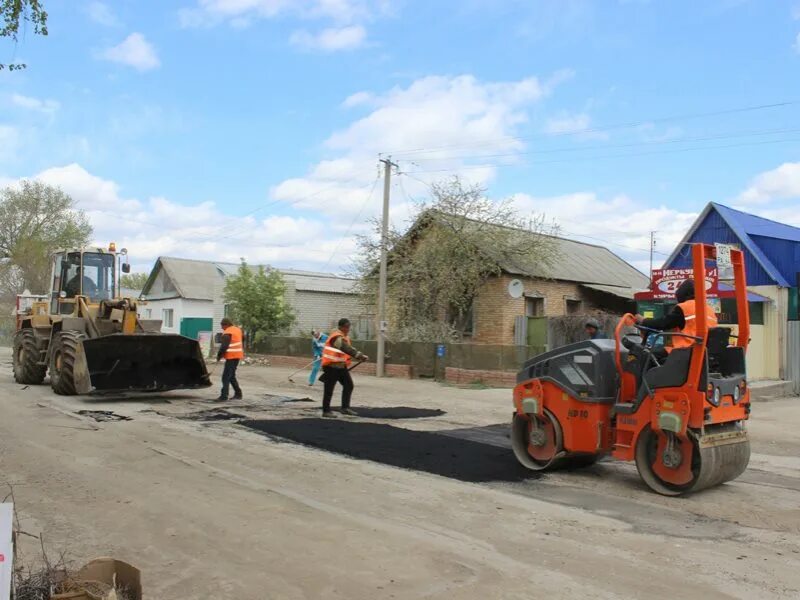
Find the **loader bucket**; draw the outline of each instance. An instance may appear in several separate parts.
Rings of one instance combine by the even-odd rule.
[[[198,341],[176,334],[144,333],[140,334],[115,334],[84,340],[83,344],[91,391],[98,392],[123,391],[144,391],[149,392],[210,387],[211,383]]]

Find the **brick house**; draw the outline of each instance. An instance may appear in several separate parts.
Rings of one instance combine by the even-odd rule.
[[[489,279],[473,303],[471,324],[466,331],[466,341],[480,344],[544,346],[548,343],[547,318],[571,315],[589,315],[601,313],[621,314],[635,311],[634,293],[648,288],[649,278],[605,247],[560,237],[546,236],[556,244],[555,252],[557,257],[549,268],[533,258],[529,260],[516,260],[514,264],[501,264],[502,274]],[[426,227],[434,220],[422,215],[404,238],[411,243],[425,235]],[[492,256],[492,248],[485,248],[485,254]]]

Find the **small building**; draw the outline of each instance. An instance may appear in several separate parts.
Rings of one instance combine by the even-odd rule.
[[[220,331],[219,321],[227,314],[224,292],[226,279],[238,271],[238,264],[159,256],[141,293],[144,299],[143,318],[161,319],[162,331],[194,337],[201,331]],[[354,322],[356,336],[367,337],[372,330],[371,318],[365,315],[354,289],[354,280],[325,273],[280,269],[287,287],[287,299],[296,317],[295,324],[282,335],[305,335],[313,328],[330,329],[340,317],[347,316]],[[254,271],[259,266],[250,266]]]
[[[747,358],[749,376],[754,379],[789,379],[800,373],[800,328],[792,324],[797,322],[797,289],[800,270],[800,228],[794,227],[714,203],[709,202],[664,264],[665,269],[691,268],[691,254],[688,244],[700,242],[710,244],[729,244],[743,250],[750,303],[751,325],[751,340]],[[735,304],[731,298],[726,302],[723,295],[720,318],[721,324],[736,323]]]
[[[635,310],[634,294],[648,286],[649,278],[606,247],[564,238],[555,238],[557,258],[552,266],[546,267],[533,261],[526,264],[504,265],[502,275],[491,279],[477,297],[473,310],[475,327],[473,341],[479,343],[506,345],[551,346],[561,344],[554,342],[552,330],[548,334],[548,318],[568,316],[603,315],[621,315]]]
[[[542,264],[535,256],[500,265],[502,273],[486,281],[473,303],[471,324],[465,332],[466,342],[482,344],[544,347],[561,345],[567,341],[553,332],[549,322],[553,317],[599,315],[621,315],[635,310],[634,294],[648,287],[650,278],[605,247],[560,237],[546,236],[555,244],[555,259],[550,266]],[[432,211],[429,217],[423,214],[405,236],[412,243],[424,235],[427,227],[436,222],[437,216]],[[487,241],[487,247],[478,249],[489,257],[495,254]],[[519,230],[522,235],[541,235]]]

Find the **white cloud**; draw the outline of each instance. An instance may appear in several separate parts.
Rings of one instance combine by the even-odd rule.
[[[374,97],[372,93],[364,91],[359,91],[347,97],[342,104],[342,107],[347,108],[351,108],[372,103]]]
[[[549,134],[555,134],[574,133],[588,129],[590,122],[590,118],[586,113],[572,114],[563,113],[556,117],[549,119],[545,125],[545,132]]]
[[[745,205],[760,204],[766,204],[774,200],[779,200],[791,198],[800,198],[800,162],[787,162],[772,170],[762,173],[755,177],[747,188],[738,196],[737,200]]]
[[[566,112],[562,112],[547,121],[544,128],[545,133],[552,135],[575,135],[579,138],[584,139],[608,139],[608,133],[601,131],[593,131],[591,125],[591,117],[585,113],[577,113],[573,114]]]
[[[106,3],[96,0],[88,3],[85,7],[86,13],[92,21],[101,25],[108,27],[114,27],[120,24],[116,16]]]
[[[291,15],[306,19],[326,19],[341,24],[366,21],[379,16],[390,14],[392,4],[387,0],[198,0],[193,8],[185,8],[179,11],[179,19],[183,27],[211,26],[219,23],[240,20],[269,19],[285,15]]]
[[[93,208],[108,209],[117,209],[124,212],[141,209],[141,204],[135,200],[121,198],[119,194],[119,186],[114,182],[102,179],[89,173],[79,165],[74,163],[61,167],[56,167],[48,169],[38,174],[35,178],[48,184],[60,187],[77,201],[81,207],[88,210]]]
[[[16,94],[11,95],[11,102],[18,107],[43,113],[45,114],[52,115],[59,110],[60,104],[55,100],[50,99],[42,100],[37,98]]]
[[[308,50],[316,50],[326,52],[332,52],[342,50],[351,50],[362,46],[366,40],[366,29],[360,25],[352,25],[339,28],[327,28],[316,34],[311,33],[305,30],[295,31],[290,38],[290,44]]]
[[[100,54],[100,58],[132,67],[142,72],[154,69],[160,66],[160,62],[155,49],[146,39],[144,35],[138,32],[134,32],[118,45],[107,49]]]
[[[431,171],[413,175],[424,181],[434,181],[455,172],[469,181],[486,182],[493,177],[496,167],[458,158],[459,154],[477,144],[481,149],[512,154],[524,149],[524,143],[513,137],[527,120],[528,110],[564,78],[559,73],[554,79],[543,82],[534,77],[508,82],[483,82],[470,75],[423,77],[404,87],[396,87],[380,94],[364,91],[352,95],[343,102],[345,106],[369,105],[371,111],[344,128],[331,134],[324,144],[330,156],[312,166],[305,176],[286,179],[271,190],[273,198],[329,215],[336,223],[350,223],[364,206],[361,221],[377,213],[379,192],[374,193],[371,205],[367,199],[371,184],[376,178],[376,158],[379,153],[392,153],[403,171]],[[404,177],[404,190],[411,194],[423,191],[425,185]],[[409,214],[404,200],[396,199],[400,208],[395,215]],[[403,150],[437,148],[429,151],[410,153]]]
[[[264,213],[241,217],[226,215],[216,203],[209,201],[181,205],[159,195],[142,200],[125,196],[116,182],[92,174],[80,165],[74,163],[45,170],[32,178],[61,188],[72,197],[87,214],[94,228],[94,243],[103,246],[112,241],[129,250],[135,270],[148,270],[158,256],[169,255],[232,262],[237,262],[244,256],[250,263],[271,264],[293,268],[340,270],[348,264],[348,258],[355,250],[355,241],[350,232],[335,231],[321,219]],[[12,184],[17,181],[9,179],[0,183]],[[330,256],[338,249],[332,261]]]
[[[624,195],[617,195],[607,199],[600,198],[595,192],[578,192],[554,197],[536,197],[526,194],[518,194],[512,197],[515,206],[523,214],[529,213],[544,214],[548,220],[557,223],[561,229],[561,235],[589,243],[605,246],[646,273],[649,268],[650,231],[657,231],[654,267],[660,266],[672,250],[680,241],[696,218],[699,211],[680,211],[663,206],[649,206],[646,201],[634,200]]]
[[[800,33],[798,33],[795,39],[795,42],[793,46],[796,52],[800,53]]]
[[[291,18],[303,21],[314,21],[323,23],[322,29],[300,28],[290,36],[289,41],[293,46],[306,50],[329,52],[354,49],[363,46],[367,39],[366,25],[379,18],[391,15],[396,5],[388,0],[196,0],[194,6],[182,9],[177,13],[181,26],[187,28],[210,27],[224,23],[236,28],[246,27],[259,20],[282,18]]]

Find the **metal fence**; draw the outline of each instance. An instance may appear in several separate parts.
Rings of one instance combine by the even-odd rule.
[[[545,351],[545,347],[536,347],[505,345],[460,344],[441,344],[425,342],[388,342],[387,347],[386,363],[390,365],[411,365],[415,377],[432,378],[443,381],[445,368],[450,367],[469,370],[518,371],[526,360]],[[311,342],[309,338],[271,337],[260,341],[252,348],[255,353],[285,356],[311,356]],[[354,341],[354,346],[369,356],[374,357],[377,350],[377,343],[373,341]]]

